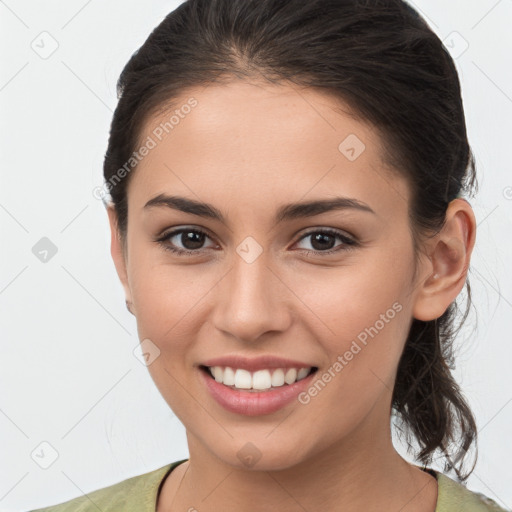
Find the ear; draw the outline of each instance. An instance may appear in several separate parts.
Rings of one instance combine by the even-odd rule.
[[[132,303],[131,290],[129,284],[127,272],[126,258],[125,249],[122,244],[120,232],[119,232],[117,215],[113,205],[108,205],[107,208],[111,232],[111,254],[118,276],[125,291],[125,295],[127,306]]]
[[[476,222],[473,210],[468,202],[463,199],[454,199],[448,206],[445,218],[445,224],[439,233],[427,242],[427,248],[428,260],[422,271],[422,276],[418,282],[418,288],[413,309],[413,318],[424,321],[429,321],[440,317],[455,299],[465,284],[472,251],[475,243],[476,233]]]

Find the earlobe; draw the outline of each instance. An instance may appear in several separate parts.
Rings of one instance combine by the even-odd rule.
[[[422,278],[419,282],[413,312],[414,318],[424,321],[430,321],[440,317],[455,299],[462,289],[466,281],[472,251],[475,243],[476,227],[476,220],[472,209],[468,202],[462,199],[455,199],[450,203],[446,212],[445,223],[440,232],[428,242],[429,259]]]
[[[125,253],[118,227],[117,216],[114,206],[108,205],[107,210],[111,232],[111,255],[119,278],[124,289],[127,307],[131,313],[133,314],[132,308],[133,309],[131,293],[128,279]],[[127,305],[130,304],[131,308]]]

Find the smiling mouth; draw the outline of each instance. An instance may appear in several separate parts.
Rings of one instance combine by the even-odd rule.
[[[259,392],[276,390],[293,384],[307,377],[318,370],[318,367],[285,368],[280,368],[264,369],[252,372],[244,369],[234,368],[227,366],[215,366],[211,367],[202,365],[199,368],[211,378],[227,387],[235,390],[251,392]]]

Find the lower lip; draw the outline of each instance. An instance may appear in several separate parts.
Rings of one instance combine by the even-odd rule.
[[[231,412],[248,416],[253,416],[270,414],[279,410],[294,401],[300,393],[306,389],[310,384],[312,379],[316,372],[311,373],[306,377],[290,385],[284,385],[278,388],[266,391],[251,392],[247,391],[233,389],[218,382],[207,374],[206,371],[199,369],[203,380],[208,390],[212,396],[222,407]]]

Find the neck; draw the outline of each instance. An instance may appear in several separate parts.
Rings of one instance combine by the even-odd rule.
[[[359,429],[350,439],[329,448],[288,468],[272,471],[263,471],[235,468],[221,460],[188,432],[190,458],[173,471],[163,487],[157,510],[169,512],[188,510],[235,512],[241,510],[265,510],[269,512],[294,512],[300,510],[340,510],[344,512],[394,510],[405,512],[435,512],[437,497],[437,481],[433,476],[408,463],[397,453],[392,444],[390,430],[369,443],[363,429]]]

